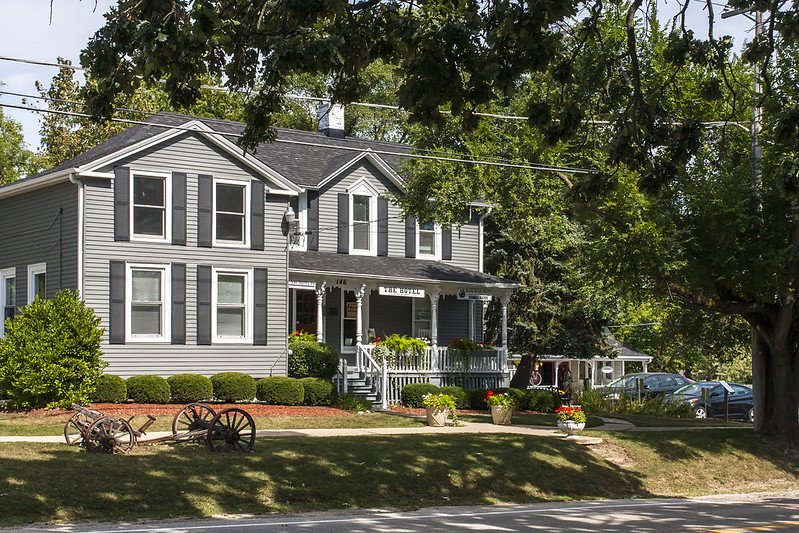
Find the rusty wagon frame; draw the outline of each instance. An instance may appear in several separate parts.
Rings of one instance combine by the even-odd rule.
[[[141,439],[149,428],[157,419],[151,415],[138,429],[133,429],[131,423],[134,417],[126,418],[114,416],[108,416],[99,411],[85,408],[76,404],[72,405],[74,413],[66,423],[64,429],[64,436],[68,445],[83,445],[88,452],[128,453],[138,445],[151,445],[205,440],[212,452],[250,452],[255,442],[256,432],[255,424],[250,414],[239,408],[228,408],[217,412],[207,404],[193,403],[185,406],[174,416],[172,424],[172,434],[155,438]]]

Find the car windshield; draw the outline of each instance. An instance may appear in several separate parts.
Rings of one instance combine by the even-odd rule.
[[[700,395],[703,388],[712,388],[718,384],[714,383],[694,383],[685,386],[679,389],[674,392],[675,395]]]

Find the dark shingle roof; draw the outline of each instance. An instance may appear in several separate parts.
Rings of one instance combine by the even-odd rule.
[[[381,257],[350,255],[327,252],[307,251],[307,252],[290,252],[290,271],[299,272],[338,274],[413,281],[433,281],[501,286],[511,288],[519,285],[514,281],[470,270],[440,261],[395,257]]]
[[[322,146],[309,146],[305,144],[293,144],[282,142],[260,144],[253,155],[264,164],[275,170],[292,182],[301,187],[316,187],[334,171],[356,157],[360,153],[351,149],[408,153],[411,149],[408,145],[364,140],[349,137],[342,139],[328,137],[322,133],[278,128],[277,139],[299,143],[310,143]],[[244,128],[243,123],[168,113],[158,113],[144,121],[155,125],[134,125],[109,140],[46,172],[25,179],[33,180],[43,175],[80,166],[128,147],[164,131],[163,125],[179,126],[193,120],[201,121],[214,131],[232,134],[227,139],[235,143]],[[393,170],[398,171],[403,158],[395,155],[378,154]]]

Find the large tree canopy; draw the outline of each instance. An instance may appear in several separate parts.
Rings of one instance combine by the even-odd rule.
[[[97,117],[113,116],[116,96],[133,91],[138,84],[165,79],[165,89],[174,103],[186,106],[198,99],[204,76],[222,77],[231,89],[250,91],[245,103],[248,128],[241,144],[251,148],[272,134],[273,114],[280,110],[290,75],[325,74],[332,99],[347,103],[364,92],[363,69],[380,59],[398,67],[397,101],[414,120],[448,129],[445,110],[455,114],[457,130],[479,130],[481,112],[504,106],[516,96],[531,127],[528,144],[500,144],[496,156],[590,168],[592,173],[560,175],[572,204],[563,213],[586,221],[587,255],[593,259],[592,273],[614,287],[666,295],[710,311],[743,317],[756,331],[755,374],[758,429],[794,444],[799,443],[799,326],[796,289],[799,282],[799,113],[795,67],[799,22],[798,2],[730,1],[734,8],[764,11],[767,21],[764,33],[745,48],[741,63],[731,54],[732,40],[716,35],[711,21],[705,38],[692,33],[679,14],[671,31],[659,33],[648,14],[655,7],[642,0],[619,2],[545,0],[525,2],[358,0],[280,1],[204,0],[165,2],[154,0],[120,0],[81,57],[99,81],[88,93],[88,101]],[[511,211],[550,186],[546,177],[505,194],[509,177],[490,172],[463,173],[442,167],[411,186],[410,211],[424,213],[430,197],[438,199],[438,218],[457,217],[459,208],[479,194]],[[756,64],[765,91],[757,99],[764,109],[762,180],[751,180],[747,132],[733,125],[714,127],[720,121],[746,122],[754,99],[750,87],[751,64]],[[684,0],[683,6],[701,5],[712,22],[716,3]],[[456,131],[447,146],[468,148]]]
[[[11,183],[27,174],[35,173],[38,169],[38,159],[25,145],[21,124],[5,116],[0,108],[0,185]]]

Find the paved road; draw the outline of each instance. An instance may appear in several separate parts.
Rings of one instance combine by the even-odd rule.
[[[206,520],[159,522],[30,528],[25,531],[53,531],[83,533],[141,533],[150,531],[199,533],[268,532],[282,531],[341,532],[488,531],[510,532],[523,531],[570,532],[667,532],[742,533],[770,531],[785,532],[799,532],[799,492],[766,495],[729,495],[688,499],[630,500],[497,506],[459,507],[428,509],[404,513],[378,512],[334,512],[266,517],[229,517]]]

